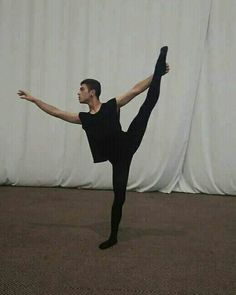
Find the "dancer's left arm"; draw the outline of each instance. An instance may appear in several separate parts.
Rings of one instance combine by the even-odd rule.
[[[152,80],[153,75],[150,76],[144,80],[141,81],[133,86],[129,91],[122,95],[116,97],[117,105],[119,108],[125,105],[129,102],[135,97],[144,91],[149,87]]]
[[[117,105],[118,109],[119,108],[125,105],[129,102],[135,97],[146,90],[149,87],[153,77],[153,75],[152,75],[147,78],[139,82],[133,86],[133,88],[126,93],[122,95],[116,97]],[[169,66],[170,65],[166,64],[166,73],[170,72],[169,71]]]

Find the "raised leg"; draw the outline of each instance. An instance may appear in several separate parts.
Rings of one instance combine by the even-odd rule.
[[[139,146],[141,142],[145,132],[149,118],[153,109],[157,102],[159,97],[160,92],[161,78],[166,72],[166,59],[168,48],[167,46],[162,48],[156,64],[152,80],[145,100],[140,109],[138,113],[131,123],[127,131],[130,142],[131,148],[134,155]]]

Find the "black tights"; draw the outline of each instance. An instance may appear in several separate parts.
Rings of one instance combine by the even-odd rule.
[[[162,48],[156,64],[154,73],[153,78],[151,83],[145,100],[140,109],[138,113],[131,123],[125,135],[125,139],[124,144],[119,152],[115,157],[110,160],[113,170],[113,181],[114,199],[111,212],[111,231],[109,239],[100,245],[100,249],[104,249],[108,248],[117,243],[117,237],[119,225],[122,215],[122,208],[125,201],[128,178],[131,161],[134,154],[137,150],[141,142],[146,129],[149,118],[152,111],[157,102],[159,97],[161,80],[161,76],[165,74],[166,68],[166,61],[167,47]]]

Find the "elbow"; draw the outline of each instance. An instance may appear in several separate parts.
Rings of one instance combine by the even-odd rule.
[[[57,118],[61,118],[61,114],[62,112],[61,111],[57,109],[58,110],[54,110],[51,114],[53,116]]]
[[[142,91],[138,86],[134,86],[131,91],[133,96],[135,97],[135,96],[139,95]]]

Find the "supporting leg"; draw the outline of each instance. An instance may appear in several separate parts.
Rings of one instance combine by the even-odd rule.
[[[109,237],[106,241],[99,245],[100,250],[101,249],[106,249],[116,244],[117,242],[117,238],[119,226],[122,216],[122,208],[124,204],[125,200],[127,183],[128,181],[129,170],[131,161],[131,159],[129,159],[125,161],[123,160],[118,161],[120,162],[112,163],[113,169],[113,183],[114,195],[114,199],[111,212],[111,232]]]

